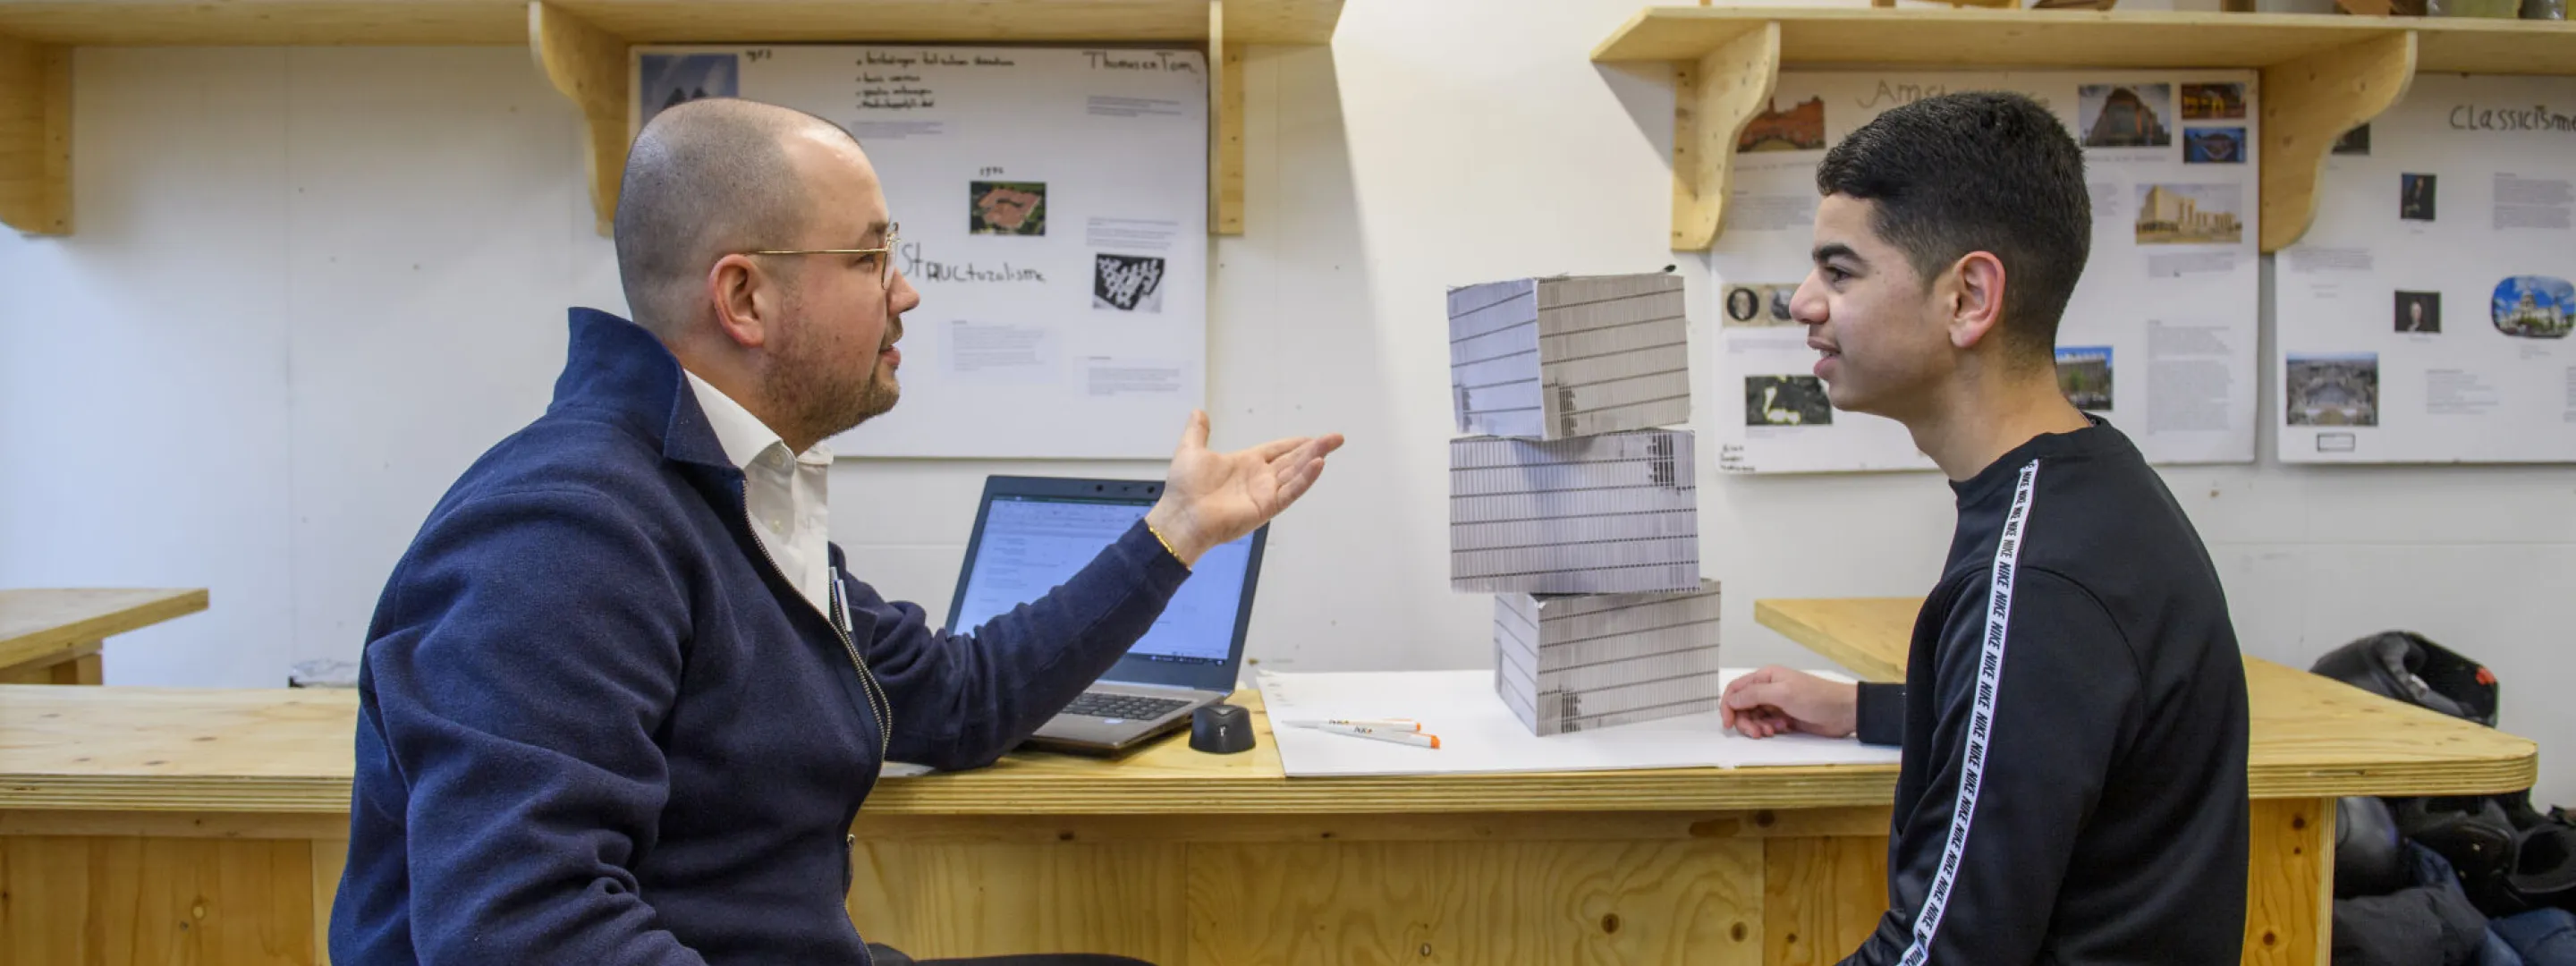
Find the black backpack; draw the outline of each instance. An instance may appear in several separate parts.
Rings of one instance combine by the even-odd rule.
[[[2337,896],[2377,894],[2403,860],[2401,839],[2411,839],[2439,853],[2453,866],[2468,897],[2487,916],[2502,916],[2549,906],[2576,910],[2576,821],[2563,806],[2542,814],[2531,805],[2528,790],[2506,794],[2475,796],[2392,797],[2380,799],[2386,810],[2339,802],[2336,884]],[[2326,654],[2310,670],[2385,697],[2493,727],[2499,710],[2500,687],[2491,669],[2411,632],[2390,631],[2361,638]]]

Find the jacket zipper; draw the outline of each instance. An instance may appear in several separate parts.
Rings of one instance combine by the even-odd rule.
[[[834,613],[823,613],[826,624],[831,627],[843,647],[862,683],[862,690],[880,732],[880,750],[879,765],[881,770],[890,751],[891,703],[870,671],[848,632]],[[754,535],[754,545],[769,568],[793,588],[795,582],[787,577],[765,545],[757,536],[757,524],[751,515],[746,491],[743,496],[742,518]],[[838,573],[831,577],[829,599],[831,608],[840,609],[843,600]],[[814,604],[799,592],[793,595],[810,607]],[[873,777],[867,791],[873,792]]]

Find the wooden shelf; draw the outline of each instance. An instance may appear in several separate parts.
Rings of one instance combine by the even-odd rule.
[[[2262,71],[2261,250],[2271,253],[2296,241],[2313,219],[2315,184],[2332,141],[2396,103],[2417,71],[2576,75],[2576,23],[2364,17],[2329,15],[2004,10],[1717,7],[1650,7],[1637,14],[1592,52],[1595,62],[1668,62],[1676,65],[1677,98],[1673,248],[1705,251],[1721,229],[1736,137],[1764,103],[1780,68],[1927,67],[1982,70],[2052,68],[2238,68]]]
[[[720,42],[1116,43],[1205,45],[1211,64],[1211,232],[1241,234],[1241,48],[1248,44],[1323,44],[1331,41],[1344,0],[556,0],[0,0],[0,222],[32,234],[65,235],[73,229],[70,199],[70,47],[87,45],[528,45],[556,88],[582,109],[589,135],[588,169],[599,229],[607,233],[625,152],[626,50],[634,44]]]

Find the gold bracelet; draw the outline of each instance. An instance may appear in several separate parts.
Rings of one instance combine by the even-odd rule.
[[[1145,522],[1148,530],[1166,550],[1176,562],[1180,562],[1187,569],[1189,565],[1180,556],[1169,541],[1160,531],[1149,522]]]

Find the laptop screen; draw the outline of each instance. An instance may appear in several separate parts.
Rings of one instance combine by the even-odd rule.
[[[1159,484],[996,477],[989,485],[948,621],[951,631],[969,631],[1021,604],[1032,602],[1069,580],[1145,515],[1159,493]],[[1206,552],[1154,624],[1104,679],[1231,690],[1263,534],[1258,532]]]

